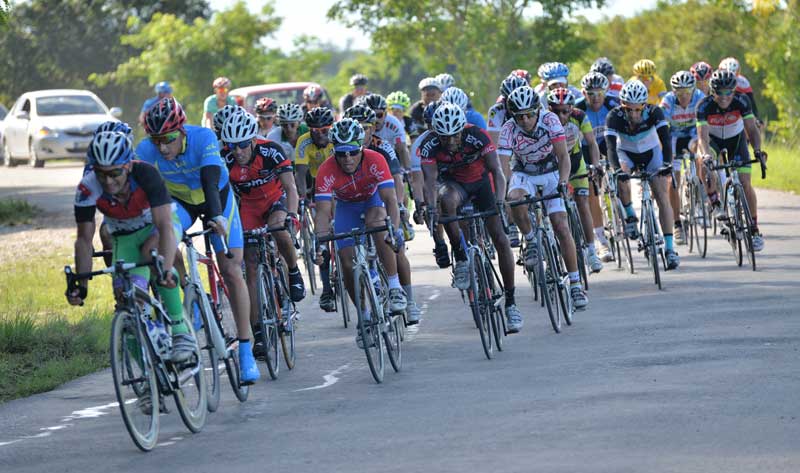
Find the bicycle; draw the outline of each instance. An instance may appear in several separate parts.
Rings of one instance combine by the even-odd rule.
[[[499,352],[503,350],[503,339],[507,334],[506,321],[500,304],[504,294],[504,289],[500,278],[491,262],[486,243],[486,239],[481,237],[486,234],[483,228],[483,219],[499,214],[498,210],[475,212],[472,203],[467,203],[461,207],[459,215],[437,219],[434,213],[432,228],[438,223],[445,225],[452,222],[467,222],[467,235],[461,229],[461,245],[467,257],[467,264],[470,269],[469,289],[461,291],[462,300],[469,304],[474,320],[479,331],[481,342],[485,356],[490,360],[493,355],[492,338]],[[455,261],[455,253],[452,260]]]
[[[562,320],[571,325],[574,310],[570,293],[570,281],[559,245],[544,205],[545,201],[562,197],[559,193],[543,195],[543,186],[538,186],[536,195],[507,203],[512,207],[523,205],[528,206],[528,215],[535,235],[532,243],[537,246],[537,259],[535,269],[531,271],[526,270],[529,282],[535,294],[542,295],[541,305],[546,306],[551,326],[556,333],[560,333],[562,328]],[[529,243],[527,239],[523,239],[524,243],[520,254],[525,255],[526,247]]]
[[[354,303],[357,316],[357,328],[363,342],[363,347],[371,374],[377,383],[383,383],[385,367],[384,344],[391,363],[393,359],[397,364],[392,363],[393,368],[399,370],[401,358],[401,340],[399,336],[400,329],[399,324],[400,314],[386,314],[383,301],[379,299],[369,269],[366,240],[368,236],[380,232],[387,231],[392,240],[391,244],[397,252],[393,236],[394,229],[388,216],[384,225],[365,229],[356,228],[348,232],[317,236],[319,244],[350,238],[354,239],[353,274]],[[389,331],[394,331],[394,335],[390,334]]]
[[[200,432],[205,424],[207,415],[207,393],[203,361],[199,347],[195,345],[195,352],[186,362],[174,363],[170,360],[171,337],[166,329],[172,322],[158,298],[133,283],[130,271],[136,268],[151,267],[155,269],[159,280],[163,278],[162,266],[154,249],[150,261],[143,263],[126,263],[122,260],[117,261],[111,266],[101,270],[75,274],[69,266],[64,267],[68,293],[79,287],[79,282],[100,275],[109,275],[122,282],[121,291],[112,322],[110,339],[111,365],[116,396],[124,423],[135,445],[143,451],[150,451],[156,446],[159,429],[159,415],[163,409],[161,396],[173,396],[181,418],[188,429],[194,433]],[[192,323],[186,323],[188,330],[193,333]]]
[[[204,359],[208,361],[206,369],[211,371],[208,408],[211,413],[217,410],[220,398],[220,385],[219,360],[223,360],[231,387],[237,399],[241,402],[247,401],[250,383],[241,383],[238,350],[238,339],[230,334],[237,333],[236,325],[231,308],[228,289],[223,280],[213,256],[210,236],[213,230],[205,227],[202,231],[191,233],[184,233],[182,240],[186,249],[187,269],[184,290],[184,303],[185,313],[192,314],[195,319],[193,324],[198,336],[198,343],[205,354]],[[200,272],[200,265],[205,265],[207,270],[208,293],[204,288]],[[194,245],[193,239],[203,236],[205,253],[200,253]],[[230,255],[227,245],[222,239],[223,253]]]
[[[623,265],[623,255],[630,273],[634,274],[635,270],[630,245],[630,240],[624,230],[624,221],[625,211],[618,193],[618,184],[616,174],[612,172],[608,162],[604,160],[600,163],[606,169],[603,178],[603,197],[600,201],[604,219],[604,231],[609,242],[609,246],[616,261],[618,269],[621,269]]]
[[[706,203],[705,189],[698,175],[695,155],[684,149],[681,157],[685,171],[685,176],[682,182],[682,189],[681,193],[684,197],[681,213],[684,226],[688,228],[688,244],[690,253],[694,251],[695,247],[702,258],[707,257],[707,244],[710,212]]]
[[[306,199],[302,199],[299,205],[298,212],[300,223],[300,252],[307,272],[311,294],[315,295],[317,290],[316,277],[316,270],[314,262],[316,250],[314,238],[315,233],[311,207]]]
[[[340,273],[341,263],[340,256],[336,251],[332,242],[321,243],[317,242],[317,245],[325,245],[327,251],[323,253],[323,258],[327,258],[330,264],[329,275],[330,286],[334,294],[334,311],[341,311],[344,327],[347,328],[351,320],[350,313],[349,295],[346,290],[342,276]],[[332,228],[335,221],[331,221]]]
[[[565,205],[570,229],[575,243],[578,269],[581,281],[585,289],[589,290],[588,273],[590,272],[588,258],[588,246],[586,242],[583,227],[577,205],[572,196],[568,194],[565,199]],[[586,173],[579,175],[571,176],[569,180],[577,179],[590,178],[590,173]]]
[[[756,271],[756,256],[753,247],[753,218],[739,176],[738,168],[745,164],[760,163],[762,179],[766,177],[766,166],[761,155],[754,159],[744,162],[729,162],[727,149],[722,149],[721,156],[723,164],[710,166],[711,170],[724,170],[727,178],[724,188],[723,210],[726,216],[719,221],[726,226],[721,231],[731,246],[738,266],[743,266],[744,252],[747,254],[753,271]],[[744,241],[744,251],[742,247],[742,241]]]
[[[265,361],[271,378],[276,380],[279,371],[278,348],[279,339],[285,363],[288,369],[293,369],[296,361],[295,340],[295,323],[297,319],[297,312],[295,304],[291,299],[288,287],[288,275],[277,249],[277,245],[271,235],[276,232],[287,231],[286,225],[271,228],[267,226],[244,232],[245,238],[256,238],[258,243],[257,292],[259,308],[259,340],[263,346]],[[299,243],[293,231],[287,229],[295,248],[299,248]]]

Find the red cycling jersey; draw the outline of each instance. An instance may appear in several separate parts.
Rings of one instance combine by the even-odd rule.
[[[461,135],[461,146],[459,152],[452,154],[443,147],[437,134],[429,133],[416,150],[423,164],[436,164],[444,179],[452,179],[460,183],[471,183],[479,181],[486,174],[485,155],[495,151],[495,146],[492,142],[487,132],[476,126],[467,124]]]
[[[367,149],[362,149],[363,156],[360,165],[352,175],[348,175],[341,169],[334,156],[329,157],[320,166],[316,178],[316,192],[315,196],[317,200],[331,200],[334,196],[337,200],[351,202],[362,202],[367,200],[379,189],[389,187],[394,188],[393,178],[386,160],[380,153]]]

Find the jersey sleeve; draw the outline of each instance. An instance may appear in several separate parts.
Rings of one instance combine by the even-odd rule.
[[[294,171],[291,161],[285,156],[283,148],[279,143],[272,141],[268,142],[259,144],[259,153],[262,157],[263,162],[269,167],[274,169],[277,174]]]
[[[389,188],[394,188],[394,180],[386,160],[378,152],[371,152],[367,153],[365,150],[366,157],[368,158],[368,171],[373,179],[377,182],[378,189]]]
[[[500,155],[508,156],[512,155],[512,145],[513,123],[509,121],[504,124],[500,130],[500,133],[498,138],[497,153]]]
[[[500,103],[496,103],[489,109],[487,114],[488,120],[486,129],[489,131],[498,132],[501,130],[505,116],[504,104]]]
[[[387,162],[389,166],[390,172],[392,175],[401,174],[402,170],[399,160],[393,147],[386,142],[382,142],[378,148],[378,150]]]
[[[205,99],[203,107],[204,111],[205,112],[210,113],[213,111],[212,108],[212,103],[216,96],[212,94],[213,95],[211,95]]]
[[[424,140],[420,143],[417,153],[420,159],[422,165],[436,164],[436,154],[438,151],[438,140],[433,133],[426,135]]]
[[[96,209],[96,203],[102,192],[100,185],[96,178],[94,172],[90,172],[84,175],[76,190],[74,205],[75,218],[77,223],[93,221]]]
[[[326,160],[319,168],[315,181],[316,188],[315,191],[315,199],[321,201],[331,201],[333,197],[333,188],[335,181],[335,177],[333,174],[334,167],[330,165],[330,160]]]
[[[199,146],[201,153],[200,166],[217,166],[222,167],[223,165],[221,154],[220,155],[219,143],[213,131],[209,129],[200,128],[196,135],[195,135],[199,142],[198,146]]]
[[[566,136],[564,128],[557,116],[551,112],[547,112],[542,119],[542,121],[546,128],[551,142],[554,143],[566,141]]]
[[[653,118],[653,122],[656,129],[666,126],[670,126],[666,120],[665,115],[662,109],[656,105],[652,107]]]
[[[755,118],[751,100],[746,95],[742,94],[738,94],[734,96],[737,103],[737,106],[740,110],[741,115],[742,119]]]
[[[295,152],[295,165],[309,165],[309,157],[306,151],[309,146],[312,145],[312,140],[310,134],[305,134],[300,137],[297,142]]]
[[[580,115],[582,119],[580,121],[580,128],[581,132],[585,135],[592,134],[593,132],[592,124],[585,113],[581,113]]]
[[[155,164],[155,156],[154,152],[156,152],[154,146],[150,140],[147,138],[139,142],[134,152],[137,158],[142,161],[147,162],[150,164]]]
[[[605,136],[607,137],[611,136],[618,137],[623,122],[619,108],[614,108],[616,109],[611,110],[606,117],[606,125]]]
[[[664,115],[667,120],[671,120],[672,112],[673,108],[672,106],[671,99],[672,95],[668,94],[662,98],[658,108],[661,108]]]
[[[476,136],[481,144],[480,149],[480,154],[484,156],[492,152],[496,151],[497,148],[486,131],[486,130],[481,128],[477,126],[473,126],[469,129],[472,130],[473,135]]]
[[[151,208],[157,207],[171,203],[171,198],[167,189],[166,184],[159,172],[152,166],[146,163],[134,163],[132,169],[131,174],[136,181],[144,191]]]

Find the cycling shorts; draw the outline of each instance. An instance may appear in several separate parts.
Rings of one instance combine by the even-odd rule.
[[[635,153],[619,149],[617,150],[620,163],[624,163],[631,171],[635,169],[643,169],[648,173],[654,173],[663,167],[663,157],[661,147],[656,147],[641,153]]]
[[[751,170],[750,157],[744,133],[741,133],[733,138],[725,139],[720,139],[710,135],[710,144],[712,149],[719,155],[723,149],[727,149],[729,160],[739,163],[747,163],[737,166],[738,173],[750,174]]]
[[[560,177],[558,171],[552,172],[540,175],[531,175],[521,172],[514,172],[512,174],[509,186],[509,191],[513,191],[517,189],[521,189],[531,196],[537,195],[537,186],[543,186],[543,195],[548,195],[556,193]],[[567,212],[563,198],[557,198],[543,201],[548,214],[552,214],[560,212]]]
[[[236,202],[231,192],[220,192],[220,198],[224,200],[222,214],[227,220],[227,232],[228,238],[227,243],[229,248],[243,248],[243,237],[241,220]],[[177,212],[181,227],[182,232],[186,232],[200,215],[204,205],[187,208],[180,202],[177,202]],[[220,253],[223,249],[221,237],[216,233],[212,233],[210,239],[215,252]]]
[[[112,261],[122,260],[128,263],[137,263],[142,262],[141,248],[145,241],[153,235],[157,233],[157,229],[154,224],[149,224],[144,227],[131,233],[112,235]],[[132,269],[130,273],[136,277],[139,281],[137,282],[143,289],[147,290],[147,282],[150,278],[150,267],[146,266]],[[181,241],[182,234],[181,225],[174,211],[172,214],[172,226],[176,239],[176,244]],[[115,279],[114,287],[121,287],[121,280]]]
[[[484,174],[479,181],[468,183],[461,183],[451,179],[447,179],[442,181],[439,186],[438,191],[440,199],[446,194],[453,192],[458,193],[461,199],[462,205],[468,202],[472,202],[475,208],[480,212],[492,210],[496,209],[496,199],[493,187],[493,182],[489,179],[488,174]]]
[[[282,196],[277,200],[268,205],[244,205],[240,208],[242,225],[244,231],[248,231],[262,227],[268,223],[269,216],[276,211],[280,211],[288,213],[285,196]],[[248,245],[258,244],[258,238],[245,238],[245,244]]]
[[[680,173],[682,168],[683,162],[680,158],[683,154],[683,150],[690,150],[691,146],[697,141],[697,137],[676,137],[672,136],[671,140],[673,152],[673,171]]]
[[[335,200],[334,225],[334,233],[343,233],[351,231],[356,228],[364,228],[364,223],[362,219],[362,215],[366,215],[367,210],[374,207],[386,207],[377,190],[371,197],[364,201],[352,201]],[[336,245],[337,249],[347,248],[354,245],[354,241],[351,237],[346,239],[337,240]]]
[[[570,155],[571,163],[570,176],[586,174],[588,172],[586,163],[581,152],[577,152]],[[578,195],[584,196],[588,196],[589,182],[588,177],[584,177],[577,179],[570,179],[569,183],[575,190]]]

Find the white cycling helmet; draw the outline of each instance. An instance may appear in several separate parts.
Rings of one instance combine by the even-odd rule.
[[[602,89],[603,91],[607,91],[610,85],[607,77],[603,74],[599,72],[590,72],[584,76],[581,81],[581,87],[585,90],[595,90]]]
[[[360,123],[355,118],[345,118],[333,124],[328,133],[329,138],[335,149],[337,146],[346,145],[351,145],[361,147],[365,136],[364,130]]]
[[[466,112],[469,103],[469,99],[465,92],[461,89],[457,87],[451,87],[446,89],[442,95],[440,100],[452,103],[459,106],[462,110]]]
[[[432,77],[426,77],[420,81],[417,88],[421,91],[429,87],[433,87],[442,92],[442,86],[436,78]]]
[[[647,103],[648,97],[648,88],[640,81],[635,79],[626,82],[620,91],[619,98],[623,102],[634,104],[642,104]]]
[[[446,136],[452,136],[462,131],[466,124],[466,118],[462,109],[458,106],[452,103],[446,102],[442,102],[433,115],[432,122],[433,130],[437,135]]]
[[[225,123],[229,117],[238,112],[243,112],[246,110],[241,107],[237,105],[225,105],[214,114],[213,118],[213,122],[214,130],[220,133]]]
[[[294,122],[298,122],[302,121],[303,117],[303,113],[302,108],[299,104],[293,103],[287,103],[279,106],[277,111],[278,119],[278,123],[281,124]]]
[[[95,134],[89,146],[89,154],[92,165],[107,166],[112,166],[121,165],[131,161],[134,156],[131,140],[125,133],[116,131],[103,131]]]
[[[670,82],[673,89],[686,88],[694,88],[696,84],[696,80],[694,76],[691,72],[687,71],[678,71],[671,77]]]
[[[719,65],[719,69],[724,69],[729,71],[734,74],[738,74],[740,69],[740,63],[736,58],[732,57],[727,57],[722,60]]]
[[[240,111],[232,115],[226,120],[221,132],[221,138],[224,143],[238,143],[253,139],[257,136],[258,130],[258,124],[255,117],[245,111]]]
[[[513,115],[521,112],[538,109],[541,103],[541,99],[531,86],[522,86],[511,92],[506,102],[506,106],[510,114]]]
[[[446,91],[448,88],[453,87],[455,83],[455,79],[451,74],[447,73],[443,73],[436,76],[435,78],[439,83],[441,85],[442,89]]]

